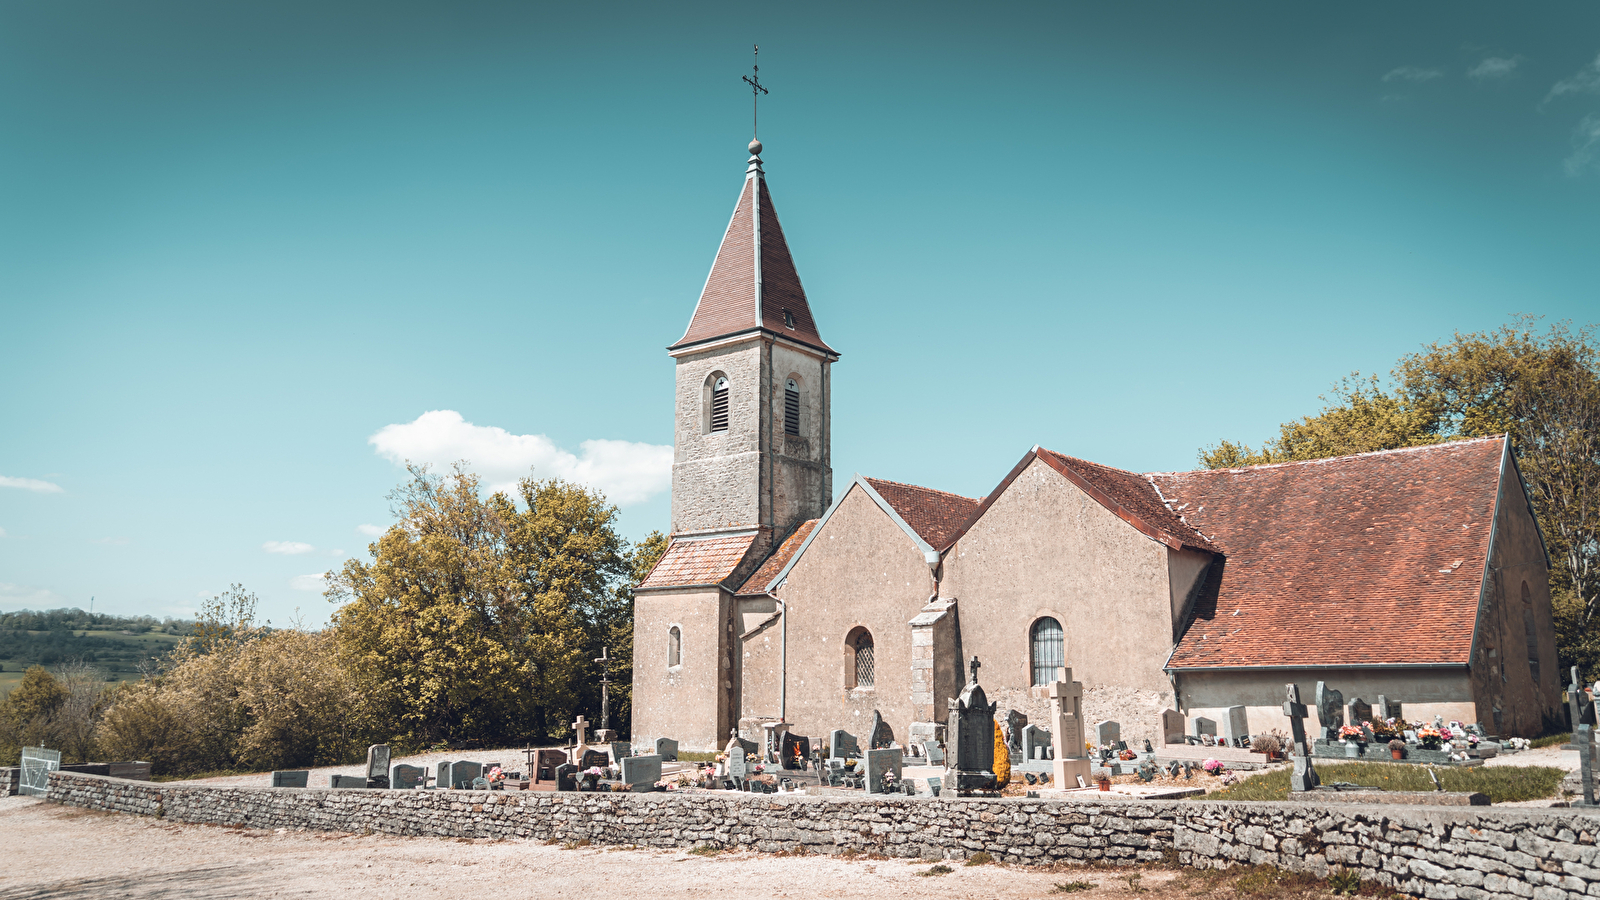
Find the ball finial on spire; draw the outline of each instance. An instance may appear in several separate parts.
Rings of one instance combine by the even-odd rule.
[[[763,147],[762,143],[758,140],[752,140],[748,147],[750,154],[754,156],[759,156],[762,151]]]

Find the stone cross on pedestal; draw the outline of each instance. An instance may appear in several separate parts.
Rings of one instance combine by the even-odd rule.
[[[1575,729],[1581,722],[1581,709],[1579,697],[1581,696],[1582,687],[1579,681],[1579,674],[1578,667],[1574,666],[1570,670],[1571,678],[1568,688],[1568,702],[1571,728],[1576,735]]]
[[[1320,780],[1311,762],[1310,747],[1307,741],[1303,719],[1308,715],[1307,707],[1301,702],[1298,685],[1289,682],[1286,686],[1286,700],[1283,707],[1285,715],[1290,721],[1295,754],[1294,769],[1291,779],[1291,790],[1295,792],[1308,791],[1320,785]]]
[[[1058,680],[1049,685],[1052,719],[1051,733],[1055,758],[1052,764],[1054,779],[1053,787],[1057,790],[1071,790],[1079,787],[1080,776],[1086,785],[1091,773],[1091,763],[1085,756],[1082,711],[1083,683],[1072,680],[1072,669],[1064,667],[1058,670]]]
[[[584,716],[580,715],[576,719],[572,724],[576,737],[576,743],[580,746],[585,746],[586,732],[589,726]]]

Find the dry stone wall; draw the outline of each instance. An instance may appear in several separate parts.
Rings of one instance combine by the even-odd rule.
[[[662,848],[703,846],[764,851],[859,852],[909,858],[963,858],[981,850],[1009,863],[1096,862],[1123,864],[1158,861],[1205,868],[1254,863],[1324,875],[1338,867],[1428,900],[1571,900],[1600,895],[1600,863],[1595,842],[1600,816],[1579,810],[1389,807],[1365,810],[1300,804],[1185,801],[1080,802],[1051,800],[845,799],[800,796],[260,789],[151,784],[70,773],[51,773],[48,799],[62,804],[216,825],[388,833],[400,835],[569,841]]]

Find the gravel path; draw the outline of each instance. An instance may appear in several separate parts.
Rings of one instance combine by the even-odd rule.
[[[654,900],[676,896],[859,898],[1040,898],[1051,894],[1055,883],[1082,880],[1097,886],[1075,894],[1077,898],[1129,897],[1128,871],[1077,868],[1054,871],[996,866],[964,867],[955,862],[950,873],[928,878],[928,862],[731,853],[702,858],[685,852],[562,847],[533,842],[499,842],[261,830],[173,824],[147,818],[66,808],[25,797],[0,797],[0,834],[5,835],[8,862],[0,872],[0,900],[47,897],[80,900],[137,900],[141,898],[397,897],[498,899],[509,898],[604,897],[608,900]],[[1141,900],[1180,895],[1173,871],[1142,870],[1137,886],[1150,890]]]

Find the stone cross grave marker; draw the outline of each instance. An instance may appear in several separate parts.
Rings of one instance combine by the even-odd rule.
[[[1091,763],[1086,757],[1082,718],[1082,683],[1073,680],[1071,668],[1063,667],[1057,670],[1058,679],[1049,685],[1053,729],[1051,733],[1054,755],[1052,765],[1053,783],[1057,789],[1069,789],[1081,776],[1086,782],[1091,774]],[[1102,722],[1102,726],[1111,725],[1116,727],[1117,739],[1120,739],[1120,727],[1114,722]]]
[[[892,771],[898,780],[902,772],[903,755],[899,749],[868,749],[865,757],[866,779],[865,787],[868,793],[884,793],[883,778],[885,772]]]
[[[1327,687],[1325,682],[1318,681],[1316,687],[1316,694],[1315,698],[1319,723],[1321,730],[1321,738],[1326,741],[1337,741],[1340,727],[1344,725],[1344,708],[1342,692]]]
[[[396,764],[391,770],[389,783],[392,789],[413,790],[424,785],[427,770],[421,767],[404,764]]]
[[[310,774],[308,770],[290,770],[288,771],[276,771],[272,772],[271,786],[277,788],[307,788]]]
[[[367,756],[366,788],[386,788],[390,787],[389,776],[389,770],[391,758],[390,747],[386,744],[369,745]]]
[[[653,790],[656,784],[662,777],[662,760],[660,755],[645,755],[624,757],[621,762],[621,780],[630,785],[636,792],[640,789]]]
[[[669,738],[658,738],[655,745],[656,755],[661,757],[663,761],[678,761],[679,746],[677,741]]]
[[[1309,746],[1304,726],[1304,719],[1308,713],[1307,707],[1300,701],[1298,684],[1288,683],[1286,687],[1286,700],[1283,707],[1285,716],[1290,720],[1295,756],[1293,773],[1291,777],[1291,791],[1302,792],[1311,790],[1318,786],[1320,780],[1312,764]]]
[[[1183,715],[1176,710],[1168,708],[1162,711],[1159,731],[1163,745],[1185,744],[1185,721]]]
[[[1241,705],[1227,707],[1223,724],[1223,735],[1229,747],[1246,747],[1249,737],[1248,720],[1246,708]]]
[[[1023,759],[1027,761],[1041,761],[1050,759],[1051,734],[1048,730],[1031,724],[1024,727],[1022,731],[1022,749]]]
[[[997,704],[989,701],[978,681],[979,660],[975,655],[968,664],[972,675],[959,696],[948,701],[948,715],[949,753],[947,767],[952,785],[958,796],[976,790],[994,790],[997,775],[993,772],[996,724],[994,717]]]
[[[1102,748],[1111,747],[1121,740],[1120,731],[1120,723],[1112,720],[1106,720],[1095,724],[1095,742],[1097,746]]]
[[[855,758],[860,756],[860,748],[855,737],[842,729],[836,729],[830,732],[829,741],[829,758]]]
[[[1373,707],[1360,698],[1354,698],[1348,704],[1349,718],[1350,724],[1361,724],[1369,722],[1373,717]]]
[[[589,725],[584,716],[578,715],[572,725],[573,730],[576,737],[576,746],[584,746],[586,743],[586,733]]]

